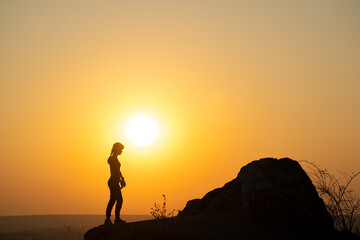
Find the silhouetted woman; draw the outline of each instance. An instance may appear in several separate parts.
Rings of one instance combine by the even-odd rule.
[[[117,156],[121,154],[124,148],[123,144],[116,142],[113,146],[108,162],[110,166],[111,175],[108,181],[108,185],[110,190],[110,199],[107,206],[106,213],[106,217],[105,224],[111,223],[110,216],[111,218],[111,212],[113,207],[116,201],[115,214],[115,219],[114,223],[122,223],[126,222],[120,219],[120,211],[122,206],[123,200],[122,196],[121,189],[126,186],[125,180],[120,171],[121,164],[117,158]]]

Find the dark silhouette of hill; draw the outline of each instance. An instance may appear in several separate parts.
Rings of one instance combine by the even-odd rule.
[[[318,195],[310,179],[298,162],[287,158],[279,159],[267,158],[254,161],[243,167],[236,178],[223,186],[207,193],[202,199],[190,200],[176,218],[155,220],[116,225],[103,225],[89,230],[85,235],[85,240],[99,240],[158,239],[251,239],[354,239],[358,238],[337,232],[333,227],[331,216],[327,211],[322,200]]]

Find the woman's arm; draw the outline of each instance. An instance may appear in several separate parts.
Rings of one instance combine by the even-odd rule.
[[[126,185],[125,179],[124,178],[120,170],[120,180],[121,188],[125,187]]]

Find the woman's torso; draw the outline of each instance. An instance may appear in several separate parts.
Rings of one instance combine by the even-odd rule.
[[[121,165],[116,156],[110,156],[108,160],[108,162],[110,166],[110,172],[111,174],[110,179],[112,179],[120,181],[120,167]]]

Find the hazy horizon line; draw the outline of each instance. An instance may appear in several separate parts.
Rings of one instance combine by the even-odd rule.
[[[105,216],[104,214],[24,214],[22,215],[0,215],[0,217],[11,217],[34,216],[100,216],[104,215]],[[151,216],[151,214],[122,214],[122,216]]]

